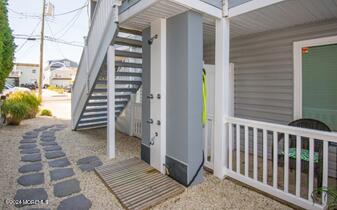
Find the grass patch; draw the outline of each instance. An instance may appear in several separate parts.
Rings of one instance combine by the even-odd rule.
[[[60,94],[63,94],[65,92],[63,88],[60,88],[52,85],[48,87],[48,91],[49,90],[56,92]]]

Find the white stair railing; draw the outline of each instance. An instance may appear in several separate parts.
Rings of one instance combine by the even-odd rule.
[[[89,94],[92,89],[99,72],[102,66],[108,48],[117,33],[118,15],[118,6],[120,6],[121,0],[99,0],[96,7],[86,41],[86,45],[83,50],[82,56],[80,62],[77,76],[73,85],[72,104],[72,116],[73,127],[74,129],[86,104]]]
[[[228,138],[224,139],[228,142],[228,148],[225,155],[228,161],[224,166],[225,174],[230,177],[253,187],[306,209],[323,209],[326,204],[326,198],[324,192],[318,202],[314,203],[311,196],[317,186],[327,187],[328,181],[329,147],[330,143],[337,143],[337,137],[336,133],[327,132],[263,122],[236,118],[227,118],[225,122],[225,127],[228,131]],[[301,166],[303,162],[301,155],[304,141],[308,144],[309,156],[307,174],[307,184],[300,184],[303,177]],[[292,140],[295,146],[296,156],[292,159],[289,157],[290,151],[289,147]],[[321,162],[317,162],[317,154],[314,146],[321,142],[322,148],[321,152],[318,156],[321,157]],[[292,181],[290,186],[290,172],[294,175]],[[321,167],[318,171],[314,169],[321,163]],[[279,157],[280,153],[284,161],[280,162]],[[322,179],[316,179],[319,172]],[[291,168],[290,159],[293,163]]]

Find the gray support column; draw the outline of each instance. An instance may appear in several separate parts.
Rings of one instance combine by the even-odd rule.
[[[202,125],[202,95],[203,41],[202,16],[196,12],[190,11],[171,18],[167,20],[167,131],[167,147],[166,164],[170,176],[185,185],[189,184],[202,164],[203,160]],[[202,182],[202,174],[203,170],[202,166],[193,184]]]
[[[151,31],[150,33],[150,28],[148,28],[143,31],[143,43],[142,52],[143,56],[142,60],[143,64],[142,75],[142,134],[141,155],[141,159],[150,164],[150,144],[149,146],[150,138],[150,126],[146,121],[151,118],[150,117],[150,100],[146,97],[150,94],[151,86],[151,73],[150,69],[151,63],[151,48],[149,44],[148,43],[149,38],[150,40]]]

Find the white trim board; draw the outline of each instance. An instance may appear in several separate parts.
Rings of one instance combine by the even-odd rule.
[[[293,103],[294,120],[303,118],[302,117],[302,55],[302,48],[305,47],[309,47],[320,46],[324,45],[337,44],[337,36],[329,36],[331,37],[326,37],[307,40],[299,41],[293,43],[293,56],[294,82],[293,87],[294,85],[294,105]]]
[[[204,13],[216,18],[221,19],[223,16],[223,11],[220,9],[207,3],[201,1],[191,0],[169,0],[185,7]]]
[[[234,7],[230,8],[228,12],[228,16],[229,18],[233,17],[259,9],[274,4],[284,1],[285,0],[252,0],[248,2]]]

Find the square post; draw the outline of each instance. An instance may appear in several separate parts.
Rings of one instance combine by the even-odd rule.
[[[214,129],[214,175],[221,179],[223,179],[225,175],[225,167],[227,164],[228,155],[227,153],[228,135],[227,126],[225,126],[225,118],[230,115],[230,106],[233,102],[230,98],[230,92],[229,88],[230,80],[229,46],[230,36],[229,30],[230,26],[228,18],[216,19],[215,58],[215,100]]]
[[[115,49],[112,45],[108,48],[107,57],[107,94],[108,108],[107,106],[108,113],[107,134],[107,154],[110,159],[115,157]]]

